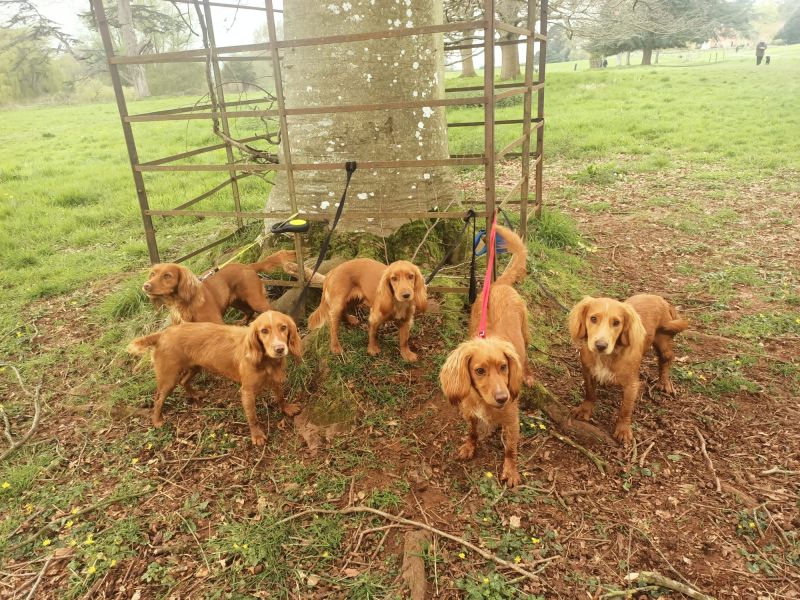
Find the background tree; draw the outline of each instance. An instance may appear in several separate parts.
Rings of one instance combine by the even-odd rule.
[[[568,22],[572,34],[590,40],[587,49],[592,53],[605,56],[632,50],[642,50],[642,65],[651,64],[653,50],[684,46],[689,42],[701,43],[719,35],[735,31],[746,33],[750,31],[750,20],[753,15],[752,0],[609,0],[590,9],[574,15]]]
[[[58,71],[53,64],[52,50],[47,46],[46,42],[28,29],[20,28],[0,31],[0,96],[4,101],[21,102],[32,100],[39,96],[56,92],[61,88],[62,81]]]
[[[449,23],[481,19],[483,12],[483,5],[482,0],[444,0],[443,5],[445,21]],[[453,46],[474,44],[484,41],[482,36],[476,36],[476,31],[472,30],[445,33],[445,50]],[[462,77],[472,77],[476,76],[474,57],[482,54],[482,50],[478,48],[467,48],[459,50]]]
[[[775,38],[781,40],[787,44],[791,44],[800,43],[800,5],[794,12],[794,13],[790,15],[781,29],[776,35]]]

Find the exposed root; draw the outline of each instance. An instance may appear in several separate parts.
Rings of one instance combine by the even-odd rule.
[[[9,457],[28,441],[34,432],[39,423],[41,412],[41,404],[40,397],[41,385],[41,380],[33,392],[30,392],[25,386],[17,368],[12,365],[2,362],[0,365],[8,367],[13,371],[17,379],[22,390],[28,395],[32,397],[34,405],[34,413],[33,420],[29,429],[19,440],[14,441],[10,428],[10,423],[2,406],[0,406],[0,414],[2,414],[4,425],[4,434],[11,446],[0,455],[0,462]]]
[[[624,579],[629,582],[637,582],[645,584],[649,584],[679,592],[694,600],[715,600],[713,597],[700,592],[688,585],[669,578],[655,572],[646,571],[629,573]]]

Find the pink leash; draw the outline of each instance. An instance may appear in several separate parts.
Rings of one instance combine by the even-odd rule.
[[[490,232],[488,243],[488,261],[482,294],[481,314],[479,324],[478,333],[478,337],[485,339],[488,314],[488,308],[490,289],[495,258],[496,236],[497,211],[495,211]]]

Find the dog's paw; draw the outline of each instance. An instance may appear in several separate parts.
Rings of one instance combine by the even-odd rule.
[[[627,446],[631,444],[633,440],[633,435],[632,430],[630,424],[622,423],[617,423],[614,432],[613,437],[620,443],[625,446]]]
[[[282,411],[284,415],[292,417],[300,413],[302,408],[299,404],[291,403],[290,404],[286,404],[282,406]]]
[[[356,326],[359,325],[359,319],[354,315],[349,314],[344,317],[347,323],[352,326]]]
[[[251,430],[251,437],[252,443],[256,446],[264,446],[267,440],[266,436],[261,428],[257,429]]]
[[[585,421],[589,421],[591,417],[593,410],[593,406],[588,404],[584,402],[579,406],[571,410],[572,417]]]
[[[379,354],[381,350],[379,346],[375,345],[368,345],[368,352],[371,356],[375,356]]]
[[[338,355],[342,354],[343,351],[341,345],[337,344],[332,344],[330,348],[331,353]]]
[[[501,476],[501,481],[505,482],[508,487],[512,488],[520,484],[522,480],[519,473],[514,465],[506,465],[504,464]]]
[[[164,419],[161,415],[155,416],[157,415],[153,415],[151,418],[151,422],[153,427],[158,428],[162,427],[164,424]]]
[[[416,362],[418,359],[418,355],[409,349],[401,349],[400,353],[403,359],[409,362]]]
[[[468,460],[473,458],[475,451],[475,445],[470,442],[466,442],[461,445],[458,451],[458,459],[463,460]]]
[[[673,385],[670,379],[668,379],[659,381],[658,387],[665,393],[671,396],[675,396],[675,390]]]

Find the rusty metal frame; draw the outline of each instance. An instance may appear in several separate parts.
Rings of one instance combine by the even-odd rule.
[[[498,205],[520,204],[520,234],[526,238],[530,190],[533,186],[534,215],[541,214],[544,113],[544,81],[546,58],[548,0],[527,0],[528,18],[524,28],[495,19],[495,0],[483,0],[484,15],[482,19],[417,27],[287,40],[277,40],[274,14],[284,11],[274,9],[273,0],[262,0],[262,5],[235,4],[216,0],[171,0],[203,9],[207,28],[203,48],[136,56],[115,54],[103,0],[90,0],[105,50],[138,198],[151,263],[161,261],[153,221],[154,217],[196,217],[235,218],[240,228],[244,219],[285,218],[291,215],[285,212],[241,210],[237,181],[254,174],[273,171],[286,171],[291,210],[297,210],[293,173],[305,170],[344,169],[344,163],[297,163],[293,161],[287,121],[293,116],[301,115],[410,109],[429,106],[483,105],[483,121],[447,123],[448,127],[484,127],[484,151],[479,154],[452,155],[446,159],[391,161],[358,161],[361,168],[374,169],[480,165],[484,166],[484,217],[488,220]],[[445,93],[483,92],[476,95],[390,102],[311,107],[287,107],[284,99],[280,51],[292,48],[482,29],[483,42],[447,47],[448,51],[464,48],[484,48],[484,85],[445,87]],[[144,162],[139,161],[132,124],[142,122],[208,120],[222,123],[221,129],[230,140],[229,119],[248,116],[275,117],[279,120],[283,160],[279,163],[235,163],[232,142],[227,141]],[[219,89],[208,104],[159,110],[140,114],[129,114],[119,71],[121,65],[204,61]],[[248,106],[267,99],[225,101],[219,63],[238,60],[272,61],[277,109],[247,110]],[[169,210],[150,209],[144,178],[144,173],[165,172],[225,172],[228,178],[201,194]],[[258,11],[266,15],[269,37],[268,42],[231,46],[217,46],[214,38],[211,7]],[[494,83],[494,47],[525,44],[524,82]],[[445,218],[463,218],[463,212],[407,212],[350,210],[343,213],[342,220],[388,217],[416,219]],[[520,158],[521,177],[498,203],[495,176],[495,165],[501,158]],[[523,94],[523,118],[495,120],[495,107],[499,100]],[[234,210],[201,210],[189,208],[227,187],[231,188]],[[522,125],[521,136],[501,149],[495,149],[495,128],[502,125]],[[217,150],[226,150],[225,164],[170,164]],[[180,262],[231,239],[235,231],[175,260]],[[514,40],[496,40],[495,32],[513,33],[521,37]],[[304,283],[269,279],[268,284],[295,287]],[[467,288],[439,286],[431,290],[464,293]],[[534,79],[535,43],[540,49],[538,78]],[[330,216],[322,214],[303,214],[310,221],[327,221]],[[295,234],[295,251],[302,262],[301,235]],[[247,144],[264,136],[252,136],[234,141]],[[532,112],[536,94],[536,113]]]

